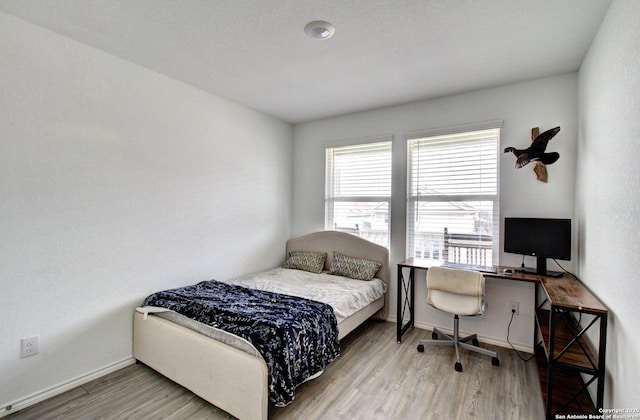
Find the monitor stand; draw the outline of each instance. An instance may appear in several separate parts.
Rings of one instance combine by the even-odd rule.
[[[563,276],[564,274],[563,272],[551,271],[546,270],[546,258],[540,257],[536,257],[536,269],[530,268],[525,268],[525,267],[517,269],[516,271],[547,276],[552,277],[558,278]]]

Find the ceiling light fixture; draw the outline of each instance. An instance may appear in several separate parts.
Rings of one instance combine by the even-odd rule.
[[[335,32],[335,27],[331,24],[325,21],[312,21],[305,26],[304,30],[307,35],[314,39],[322,40],[327,39],[333,36]]]

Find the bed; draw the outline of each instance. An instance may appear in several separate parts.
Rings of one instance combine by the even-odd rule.
[[[267,419],[269,407],[269,374],[266,362],[249,343],[247,348],[228,342],[221,337],[209,334],[196,328],[178,323],[175,314],[154,313],[151,309],[138,308],[134,314],[134,325],[133,350],[134,358],[188,389],[214,405],[241,419]],[[285,257],[291,256],[296,251],[327,253],[323,269],[328,270],[333,264],[334,253],[377,262],[381,265],[374,276],[383,282],[388,291],[390,271],[388,250],[384,247],[350,234],[336,231],[322,231],[291,239],[286,242]],[[387,316],[388,292],[349,316],[338,316],[338,339],[342,339],[369,318],[374,317],[384,320]],[[244,278],[230,280],[244,286]],[[278,274],[277,269],[269,271],[268,275],[273,276]]]

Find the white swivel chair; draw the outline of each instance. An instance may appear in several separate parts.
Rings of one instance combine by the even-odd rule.
[[[486,304],[483,299],[485,292],[484,287],[485,279],[481,273],[474,271],[444,268],[440,267],[431,267],[427,271],[428,304],[442,311],[454,314],[454,327],[453,336],[448,335],[435,328],[432,333],[432,340],[421,340],[417,348],[418,352],[424,352],[424,345],[437,345],[454,346],[456,353],[455,370],[459,372],[463,371],[460,359],[460,347],[492,357],[492,365],[499,366],[499,360],[496,352],[479,347],[476,333],[463,338],[459,338],[459,315],[474,316],[483,314]],[[473,341],[471,346],[467,341]]]

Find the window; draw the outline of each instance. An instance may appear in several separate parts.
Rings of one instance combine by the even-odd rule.
[[[325,229],[336,230],[352,233],[389,248],[390,239],[390,220],[392,143],[390,138],[385,141],[374,140],[367,143],[326,148],[325,205]]]
[[[492,122],[471,128],[465,127],[459,132],[442,134],[438,132],[420,133],[408,136],[407,151],[408,187],[407,220],[407,256],[479,265],[496,265],[497,261],[499,201],[498,188],[498,151],[501,122]]]

